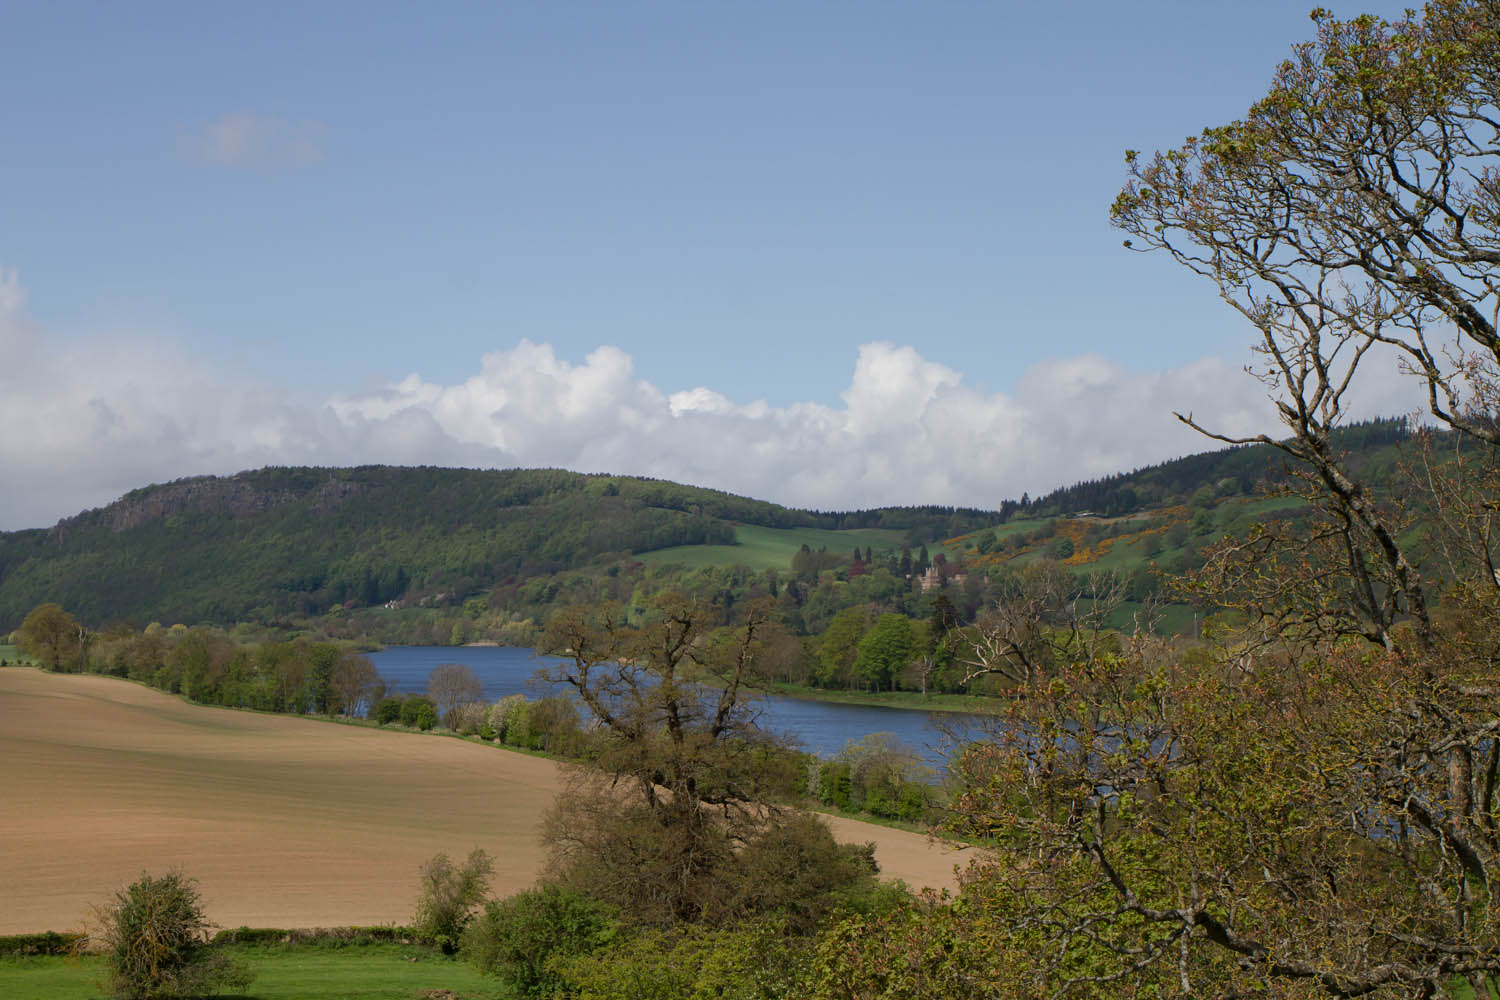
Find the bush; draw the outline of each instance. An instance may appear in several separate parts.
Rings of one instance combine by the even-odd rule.
[[[0,957],[23,957],[53,955],[71,955],[82,949],[87,941],[86,935],[71,932],[62,933],[50,932],[4,936],[0,936]]]
[[[379,725],[385,725],[397,722],[401,719],[403,700],[400,696],[389,696],[380,700],[373,714],[375,719]]]
[[[505,744],[530,749],[532,740],[532,733],[530,723],[530,703],[523,698],[519,701],[511,703],[506,712],[503,740]]]
[[[618,924],[612,907],[587,897],[551,885],[504,899],[487,903],[484,912],[470,924],[463,936],[461,950],[464,959],[485,973],[499,977],[513,995],[529,997],[547,996],[557,992],[564,984],[553,968],[561,960],[591,953],[615,939]]]
[[[433,728],[437,721],[437,711],[435,703],[429,698],[422,696],[410,696],[403,701],[401,707],[400,720],[403,725],[413,728],[418,728],[425,731]]]
[[[852,785],[850,765],[846,762],[830,761],[820,765],[818,779],[819,798],[825,803],[844,809],[849,809],[852,803]]]
[[[461,866],[457,866],[442,852],[422,866],[420,876],[421,888],[413,921],[413,932],[420,938],[436,944],[448,955],[453,952],[473,910],[482,900],[493,872],[493,860],[485,850],[476,848]]]
[[[465,735],[473,735],[477,733],[481,733],[488,724],[487,719],[488,706],[481,702],[470,702],[458,706],[451,712],[452,720],[449,727]]]
[[[552,753],[571,754],[577,751],[581,743],[580,716],[575,702],[568,698],[560,696],[549,696],[541,699],[530,705],[527,717],[532,749],[540,749]]]
[[[507,736],[508,720],[513,706],[525,704],[527,699],[522,694],[512,694],[500,698],[489,710],[487,717],[488,724],[495,733],[495,739],[504,742]]]
[[[116,892],[113,902],[96,910],[106,962],[110,973],[109,990],[118,1000],[156,1000],[160,998],[197,997],[247,985],[253,976],[248,969],[206,946],[206,933],[210,925],[204,914],[195,881],[173,870],[158,878],[144,872],[136,882]]]

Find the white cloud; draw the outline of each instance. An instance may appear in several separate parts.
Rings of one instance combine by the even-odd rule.
[[[363,463],[553,467],[654,476],[719,488],[793,505],[836,509],[914,503],[996,506],[1004,499],[1121,471],[1213,446],[1171,416],[1178,409],[1230,434],[1275,429],[1260,383],[1222,359],[1203,359],[1158,372],[1134,373],[1097,355],[1053,359],[1025,371],[1014,393],[988,393],[908,346],[877,342],[861,346],[840,405],[741,403],[708,386],[668,394],[636,374],[631,357],[617,347],[599,347],[577,363],[559,357],[550,345],[527,341],[483,356],[477,373],[457,384],[436,384],[414,373],[373,393],[330,394],[323,404],[298,404],[274,387],[243,384],[168,344],[121,337],[83,343],[52,338],[26,314],[24,291],[14,273],[0,272],[0,469],[11,488],[0,492],[0,529],[43,525],[151,482],[277,464],[345,465]],[[1381,376],[1366,414],[1405,412],[1415,397],[1412,383]]]
[[[297,122],[240,111],[227,114],[193,131],[180,135],[182,146],[190,157],[201,162],[219,166],[270,169],[308,166],[323,160],[326,129],[322,123],[311,121]]]

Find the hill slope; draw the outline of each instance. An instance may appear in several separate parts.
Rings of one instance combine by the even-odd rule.
[[[0,629],[13,628],[36,603],[55,600],[92,625],[120,619],[226,623],[313,616],[338,607],[458,603],[471,595],[571,571],[641,560],[653,567],[792,569],[795,555],[805,548],[843,558],[860,549],[866,562],[894,567],[903,548],[927,545],[977,570],[1049,555],[1072,569],[1142,572],[1150,562],[1172,569],[1192,564],[1203,541],[1267,516],[1283,516],[1286,501],[1267,501],[1258,491],[1288,474],[1281,454],[1266,445],[1207,452],[1059,490],[1037,499],[1006,500],[994,511],[934,506],[843,512],[801,510],[717,491],[656,480],[547,470],[474,470],[372,466],[355,468],[270,468],[224,477],[199,477],[135,490],[110,505],[60,522],[52,528],[0,534]],[[1369,478],[1379,483],[1407,429],[1403,421],[1387,420],[1349,427],[1338,441]],[[497,604],[530,614],[552,599],[547,585],[528,600]]]
[[[320,612],[339,604],[374,605],[405,595],[465,595],[494,583],[581,567],[605,557],[690,545],[734,545],[736,524],[775,528],[921,528],[931,536],[996,522],[996,514],[935,507],[833,514],[796,510],[727,493],[649,479],[580,474],[557,470],[470,470],[373,466],[347,469],[269,468],[226,477],[199,477],[133,491],[116,502],[43,529],[0,534],[0,626],[13,627],[37,602],[57,601],[88,622],[118,619],[221,622]]]

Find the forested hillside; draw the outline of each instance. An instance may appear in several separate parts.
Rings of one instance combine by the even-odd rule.
[[[839,514],[805,512],[718,491],[641,478],[585,475],[558,470],[469,470],[380,467],[341,468],[269,468],[226,477],[199,477],[135,490],[110,505],[41,529],[0,534],[0,623],[13,628],[33,605],[45,600],[60,602],[89,622],[123,619],[224,623],[321,614],[334,607],[452,601],[488,587],[586,566],[599,559],[686,545],[733,545],[735,523],[777,528],[877,526],[934,536],[996,522],[996,514],[936,507]]]
[[[353,612],[357,620],[337,628],[393,641],[526,640],[495,632],[507,621],[540,621],[554,605],[606,593],[628,602],[647,568],[646,591],[668,586],[707,588],[730,602],[759,594],[782,598],[788,625],[803,634],[819,634],[842,609],[859,604],[925,618],[934,585],[922,575],[935,569],[939,588],[967,583],[949,595],[968,621],[993,595],[984,585],[993,572],[1047,558],[1076,574],[1104,568],[1131,577],[1136,600],[1153,587],[1153,566],[1175,572],[1195,566],[1210,541],[1270,517],[1294,516],[1296,502],[1264,499],[1290,474],[1285,459],[1267,445],[1207,452],[1056,491],[1040,498],[999,499],[994,510],[928,506],[837,512],[801,510],[708,489],[649,479],[543,470],[469,470],[422,467],[268,468],[227,477],[198,477],[135,490],[114,503],[41,529],[0,534],[0,627],[13,628],[38,602],[57,601],[86,622],[285,623]],[[1389,478],[1406,425],[1386,419],[1341,429],[1335,443],[1373,483]],[[393,619],[362,613],[387,606],[404,613]],[[455,632],[452,619],[466,604],[466,623]]]

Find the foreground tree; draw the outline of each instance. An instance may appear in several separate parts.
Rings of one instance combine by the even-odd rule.
[[[1261,376],[1285,426],[1281,434],[1232,439],[1182,418],[1222,441],[1267,443],[1285,452],[1313,511],[1309,529],[1262,528],[1213,550],[1196,594],[1239,609],[1243,624],[1190,654],[1163,648],[1143,632],[1116,647],[1035,644],[1017,621],[982,646],[972,665],[1017,684],[1005,724],[960,756],[954,829],[994,844],[992,860],[970,871],[958,906],[918,907],[844,930],[843,995],[912,995],[877,985],[895,967],[951,996],[1490,997],[1500,979],[1500,646],[1500,582],[1491,527],[1500,502],[1493,450],[1500,442],[1500,189],[1492,163],[1500,151],[1500,3],[1439,0],[1395,23],[1316,12],[1317,40],[1297,47],[1248,117],[1148,159],[1130,153],[1131,177],[1113,212],[1135,247],[1160,250],[1208,280],[1257,331]],[[1372,491],[1337,448],[1353,386],[1393,353],[1421,383],[1447,455],[1418,447],[1408,478],[1389,491]]]
[[[419,895],[412,922],[413,929],[419,937],[440,946],[445,953],[452,953],[477,907],[483,900],[494,869],[493,858],[485,851],[476,847],[464,862],[456,864],[443,852],[421,865]]]
[[[109,990],[119,1000],[199,997],[246,986],[253,979],[250,971],[207,946],[208,923],[195,882],[176,871],[157,877],[144,873],[137,881],[117,892],[112,902],[96,909],[100,941],[110,973]]]
[[[770,804],[786,798],[801,768],[779,739],[755,726],[757,710],[744,691],[762,649],[763,608],[754,608],[732,629],[716,630],[720,609],[677,594],[658,600],[646,625],[631,626],[618,606],[577,607],[554,616],[547,629],[548,647],[568,660],[539,674],[548,681],[572,688],[598,723],[597,766],[576,771],[572,787],[560,797],[543,829],[551,851],[550,875],[561,885],[606,901],[638,923],[723,922],[772,906],[788,905],[764,879],[797,881],[806,891],[796,905],[816,907],[835,884],[846,888],[866,881],[874,869],[868,850],[837,848],[824,827],[795,826],[799,850],[786,850],[787,818]],[[796,865],[762,866],[756,861],[780,852],[837,870],[832,879],[796,871]]]

